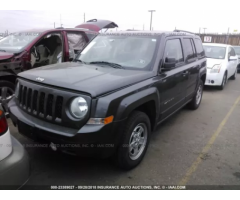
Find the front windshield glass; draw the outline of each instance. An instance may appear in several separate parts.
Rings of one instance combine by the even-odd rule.
[[[29,33],[24,33],[20,32],[22,33],[15,33],[8,36],[0,40],[0,51],[13,52],[18,52],[20,51],[37,37],[40,33],[31,32]]]
[[[148,37],[144,36],[140,36],[110,35],[99,35],[86,47],[76,59],[86,63],[99,62],[107,62],[116,64],[120,65],[125,68],[132,69],[139,69],[146,70],[150,69],[152,63],[154,59],[153,58],[155,54],[158,38],[149,36]]]
[[[224,59],[225,57],[226,51],[226,47],[212,46],[208,45],[210,46],[204,45],[203,48],[204,46],[205,53],[207,58],[220,59]]]
[[[240,55],[240,47],[233,47],[235,51],[236,54],[239,55]]]

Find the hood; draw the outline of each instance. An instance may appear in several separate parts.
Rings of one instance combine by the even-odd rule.
[[[213,67],[215,65],[219,65],[225,61],[222,59],[217,59],[207,58],[207,68],[209,68],[209,69]]]
[[[51,65],[26,71],[18,74],[18,76],[35,81],[39,80],[42,81],[41,83],[73,90],[90,94],[93,98],[94,97],[105,94],[118,89],[144,80],[150,78],[154,76],[154,71],[138,71],[134,70],[118,69],[107,66],[87,65],[79,63],[69,62],[64,63]]]
[[[108,20],[103,20],[93,19],[88,21],[87,22],[76,26],[75,28],[83,28],[98,32],[102,29],[107,28],[105,29],[114,28],[118,27],[118,25],[113,22]]]
[[[0,60],[3,60],[8,59],[14,56],[14,54],[13,53],[3,52],[0,51]]]

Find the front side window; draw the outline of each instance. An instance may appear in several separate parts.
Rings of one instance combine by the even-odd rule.
[[[234,49],[231,47],[230,48],[230,56],[236,56]]]
[[[99,35],[91,41],[85,49],[81,53],[76,59],[89,64],[93,62],[105,62],[112,63],[120,65],[125,68],[132,69],[137,69],[148,70],[151,66],[154,59],[153,58],[156,53],[156,46],[158,39],[155,37],[149,37],[133,35],[130,36],[126,35],[106,35],[102,34],[104,35]]]
[[[17,52],[21,51],[36,38],[42,33],[31,32],[25,33],[26,32],[22,32],[20,33],[15,33],[8,36],[0,40],[0,49],[1,51],[12,52],[16,53]]]
[[[205,45],[204,44],[204,48],[205,54],[207,58],[220,59],[225,59],[226,49],[226,47],[215,46]]]
[[[233,47],[235,51],[236,54],[239,55],[240,55],[240,47]]]
[[[183,57],[182,47],[181,44],[180,39],[171,39],[173,40],[168,40],[166,43],[166,45],[164,55],[164,59],[165,63],[169,63],[174,62],[178,63],[183,61],[184,60]]]

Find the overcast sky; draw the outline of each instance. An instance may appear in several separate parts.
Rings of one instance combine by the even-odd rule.
[[[153,20],[152,25],[154,30],[174,30],[174,28],[186,30],[195,32],[199,32],[199,27],[203,33],[203,28],[207,28],[205,32],[212,32],[225,33],[230,27],[230,33],[237,29],[240,33],[240,2],[228,0],[227,2],[198,0],[200,1],[193,0],[169,1],[154,1],[148,0],[144,2],[134,1],[115,0],[109,1],[90,1],[87,3],[84,1],[80,1],[70,2],[70,0],[66,1],[59,1],[55,2],[51,1],[31,1],[31,4],[20,1],[14,4],[12,0],[8,2],[1,3],[1,9],[7,9],[0,11],[0,33],[7,31],[12,32],[32,28],[53,28],[55,23],[57,28],[62,23],[64,27],[74,27],[84,21],[84,12],[87,20],[93,19],[95,18],[112,20],[120,26],[118,30],[135,29],[141,29],[149,30],[150,22],[150,14],[147,10],[152,9],[157,10],[153,14]],[[21,9],[29,9],[27,10],[19,10]]]

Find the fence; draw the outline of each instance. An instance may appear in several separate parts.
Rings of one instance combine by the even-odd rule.
[[[228,34],[230,35],[224,34],[196,34],[199,35],[201,38],[202,42],[208,43],[206,42],[207,38],[209,41],[207,42],[213,43],[217,43],[228,44],[236,46],[240,46],[240,34]]]

